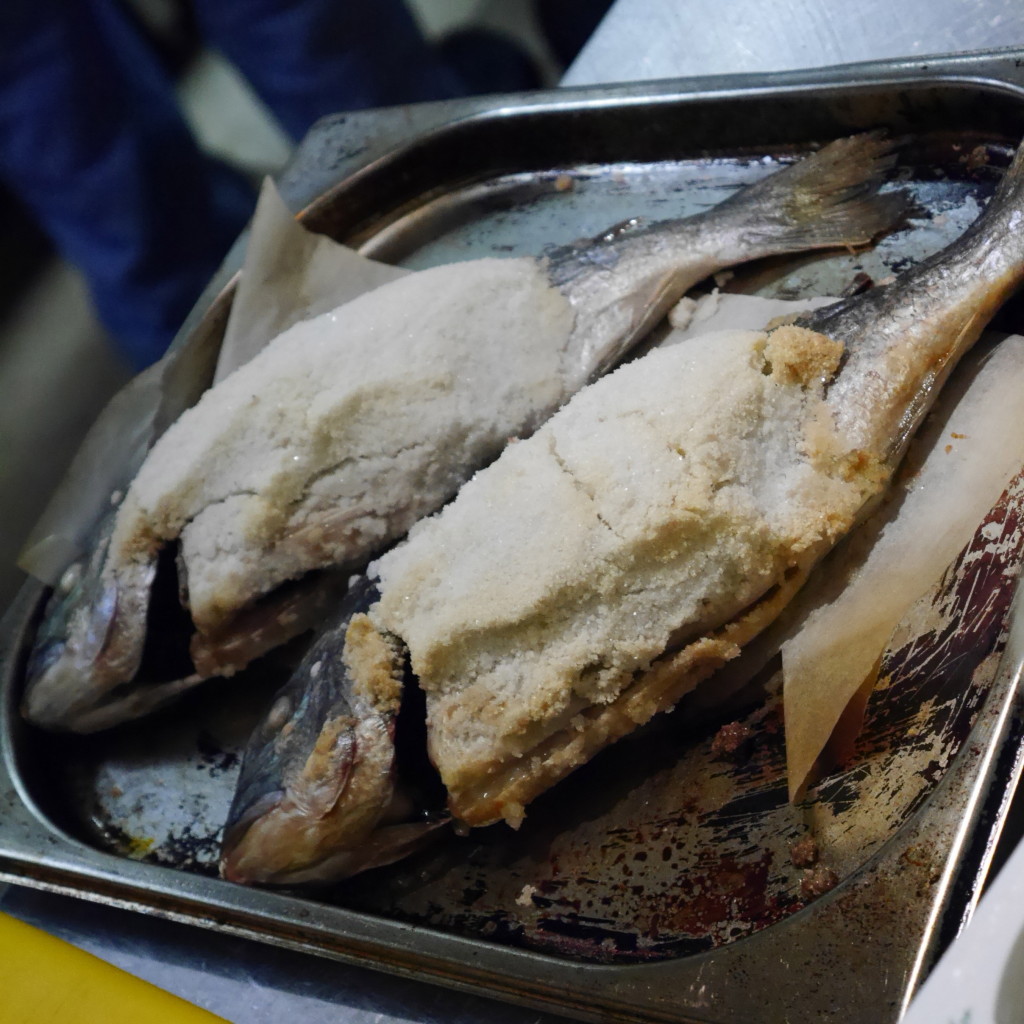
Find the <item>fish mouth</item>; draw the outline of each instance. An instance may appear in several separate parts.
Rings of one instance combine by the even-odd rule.
[[[67,654],[67,644],[59,641],[53,641],[35,647],[31,653],[26,672],[26,686],[20,702],[20,712],[23,718],[44,729],[65,730],[77,719],[75,708],[83,703],[79,700],[68,701],[68,682],[72,682],[61,669]]]
[[[144,684],[137,681],[121,684],[98,696],[90,695],[73,702],[60,699],[60,694],[67,691],[68,673],[61,668],[58,658],[45,675],[37,678],[22,699],[20,710],[24,717],[41,728],[57,732],[93,733],[117,726],[126,720],[151,713],[174,701],[204,680],[194,675],[166,682]]]
[[[65,641],[54,639],[37,644],[30,653],[26,669],[26,675],[29,693],[38,688],[46,689],[46,680],[50,677],[66,653],[68,645]],[[26,709],[35,706],[35,701],[31,701],[27,694],[23,705]]]
[[[249,882],[251,872],[244,866],[252,859],[247,847],[247,838],[252,828],[261,820],[278,813],[285,798],[285,790],[277,789],[255,800],[246,810],[228,824],[225,830],[221,845],[222,853],[220,868],[221,876],[228,880],[245,884]]]

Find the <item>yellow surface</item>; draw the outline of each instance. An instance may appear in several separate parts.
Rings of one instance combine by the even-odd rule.
[[[7,915],[0,914],[0,1024],[98,1024],[158,1023],[163,1024],[210,1024],[223,1020],[44,932]]]

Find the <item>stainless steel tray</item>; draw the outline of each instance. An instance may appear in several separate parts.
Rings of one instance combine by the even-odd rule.
[[[765,742],[739,767],[711,757],[707,715],[696,726],[677,714],[601,757],[538,804],[517,836],[493,829],[463,841],[453,838],[420,858],[312,897],[234,887],[208,874],[246,727],[274,683],[255,674],[202,695],[163,719],[101,738],[57,741],[28,729],[15,714],[25,653],[42,600],[42,587],[28,584],[2,624],[3,762],[0,783],[0,877],[592,1019],[688,1021],[805,1020],[882,1021],[896,1019],[933,959],[966,918],[979,892],[1020,766],[1024,616],[1018,615],[997,670],[933,684],[928,750],[894,739],[893,718],[915,715],[921,693],[880,695],[854,763],[824,782],[803,807],[785,804],[779,743]],[[700,209],[812,143],[875,126],[906,136],[904,178],[931,214],[868,253],[765,262],[741,274],[742,287],[780,296],[837,291],[861,270],[879,278],[957,235],[992,188],[997,165],[1024,134],[1024,54],[1004,53],[908,64],[875,64],[826,72],[576,90],[418,107],[328,119],[311,132],[281,184],[286,196],[314,228],[411,267],[478,255],[535,252],[637,215],[663,216]],[[827,896],[808,901],[785,851],[812,819],[843,882]],[[236,252],[184,330],[215,345],[226,316]],[[731,714],[771,723],[771,705],[736,705]]]

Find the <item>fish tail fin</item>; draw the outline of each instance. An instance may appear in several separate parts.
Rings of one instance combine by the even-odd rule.
[[[834,141],[796,163],[739,192],[717,208],[721,215],[744,224],[747,241],[763,245],[763,255],[822,248],[867,245],[877,236],[894,228],[904,219],[911,205],[908,195],[902,191],[878,192],[896,161],[895,144],[881,132],[869,132]]]

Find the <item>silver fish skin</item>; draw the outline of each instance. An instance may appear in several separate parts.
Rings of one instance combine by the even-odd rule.
[[[858,447],[889,463],[897,461],[959,358],[972,346],[999,307],[1019,288],[1024,272],[1024,149],[1022,145],[985,211],[956,242],[925,260],[889,284],[876,287],[859,296],[819,309],[796,322],[844,343],[849,354],[844,367],[828,387],[828,401],[838,429]]]
[[[298,486],[283,507],[274,506],[255,546],[244,550],[249,573],[231,581],[233,598],[202,603],[195,589],[196,568],[184,555],[178,558],[179,591],[192,620],[192,669],[160,684],[166,698],[206,677],[236,672],[255,656],[307,629],[323,604],[319,581],[300,582],[304,574],[329,569],[351,574],[420,519],[440,507],[475,470],[498,455],[508,437],[529,433],[580,387],[615,364],[689,287],[713,272],[742,261],[780,253],[866,243],[902,219],[907,203],[903,194],[876,192],[894,161],[890,144],[876,134],[838,141],[747,188],[707,212],[681,220],[620,227],[586,244],[554,250],[535,263],[569,308],[572,327],[558,358],[561,379],[516,413],[518,420],[493,424],[487,441],[468,452],[460,440],[466,429],[454,412],[452,423],[427,432],[413,419],[403,451],[422,450],[405,481],[395,460],[352,498],[340,473],[335,491],[324,497],[330,467],[358,463],[360,453],[332,452],[325,462],[308,466],[309,482]],[[180,541],[182,532],[211,510],[229,522],[228,503],[253,493],[248,481],[206,495],[204,480],[227,481],[244,458],[260,465],[255,426],[239,446],[238,457],[213,450],[217,421],[204,419],[237,390],[239,407],[252,403],[252,423],[277,415],[274,408],[261,411],[259,391],[243,395],[246,366],[212,390],[177,422],[155,448],[137,478],[159,479],[185,438],[200,438],[192,476],[181,483],[184,505],[166,522],[157,523],[136,500],[134,484],[121,506],[106,557],[88,569],[100,579],[82,591],[83,600],[100,593],[108,609],[101,643],[92,642],[98,610],[83,606],[70,608],[64,641],[51,630],[45,657],[34,658],[23,705],[27,719],[46,728],[88,731],[113,725],[158,702],[155,696],[139,701],[130,690],[150,682],[138,676],[147,640],[147,619],[159,551]],[[377,499],[383,490],[405,496],[392,504]]]
[[[75,719],[81,732],[97,731],[149,713],[176,699],[202,680],[192,672],[142,680],[126,686],[123,681],[132,669],[135,651],[146,647],[146,607],[134,609],[130,615],[118,598],[149,593],[157,563],[140,566],[136,586],[117,590],[101,573],[116,513],[112,509],[96,523],[94,548],[84,561],[73,563],[63,575],[49,601],[34,641],[26,671],[29,678],[50,678],[60,680],[65,687],[57,703],[45,689],[29,688],[23,699],[23,713],[40,726],[58,728],[69,718]],[[97,666],[99,685],[91,690],[70,686],[60,669],[72,662]],[[113,624],[118,617],[135,627],[136,633],[116,647],[108,646]]]
[[[887,285],[765,334],[708,336],[634,361],[580,394],[535,435],[512,448],[460,492],[459,497],[378,562],[382,600],[369,613],[375,624],[403,641],[427,700],[429,752],[446,786],[452,818],[471,828],[503,820],[517,826],[529,802],[594,754],[677,702],[680,696],[717,670],[781,613],[816,563],[882,495],[908,440],[959,357],[971,346],[995,311],[1024,280],[1024,146],[982,216],[958,241]],[[726,374],[743,366],[750,376],[737,394],[764,418],[756,424],[691,375],[697,367],[727,387]],[[610,457],[650,434],[650,452],[627,475]],[[705,401],[706,422],[686,404],[670,417],[660,403],[682,394]],[[548,474],[543,502],[525,491],[531,469]],[[658,500],[648,519],[632,502],[642,483]],[[503,556],[479,556],[484,535],[501,538]],[[559,485],[571,518],[551,498]],[[473,513],[491,509],[486,524]],[[790,409],[808,418],[787,420]]]
[[[848,245],[865,245],[901,221],[909,209],[908,197],[902,192],[876,193],[896,159],[886,135],[875,132],[837,140],[809,156],[738,191],[718,205],[698,215],[671,221],[647,222],[640,218],[620,224],[594,239],[554,250],[546,256],[551,281],[566,295],[575,310],[575,324],[568,348],[572,360],[582,369],[575,389],[611,369],[691,287],[722,269],[763,257]]]
[[[285,885],[329,882],[398,860],[424,844],[447,823],[447,814],[428,814],[419,809],[425,802],[414,786],[400,780],[393,739],[401,700],[401,655],[382,646],[360,665],[342,656],[352,623],[377,599],[376,587],[364,577],[354,582],[288,682],[277,695],[247,745],[222,844],[221,875],[234,882]]]

